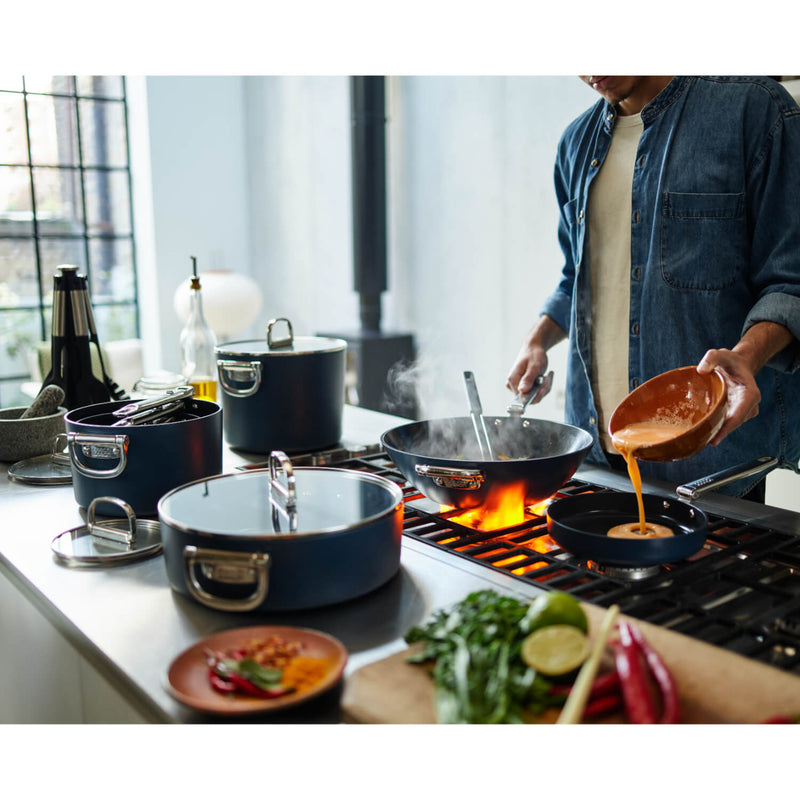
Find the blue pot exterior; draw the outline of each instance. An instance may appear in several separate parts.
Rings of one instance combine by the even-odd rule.
[[[66,431],[75,433],[107,436],[117,434],[129,436],[126,468],[119,476],[106,478],[82,474],[72,459],[71,466],[75,499],[81,508],[87,508],[96,497],[111,496],[123,500],[131,506],[137,516],[153,516],[157,514],[158,500],[166,493],[186,483],[220,473],[222,469],[222,409],[214,402],[192,399],[186,408],[197,417],[178,422],[146,425],[113,427],[109,424],[96,424],[92,420],[107,415],[131,401],[96,404],[71,411],[65,415]],[[83,463],[94,469],[107,470],[116,462],[105,459],[82,458]],[[120,516],[123,512],[117,505],[97,504],[98,515]]]

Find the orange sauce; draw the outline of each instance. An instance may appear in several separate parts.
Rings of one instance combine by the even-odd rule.
[[[686,423],[652,422],[634,423],[614,433],[612,437],[612,443],[625,460],[637,499],[639,518],[638,523],[629,523],[612,527],[607,535],[616,538],[661,538],[675,535],[671,529],[662,525],[646,522],[644,509],[641,478],[636,457],[637,450],[645,446],[657,444],[675,437],[691,426]]]

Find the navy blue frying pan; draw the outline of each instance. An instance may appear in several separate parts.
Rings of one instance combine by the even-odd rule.
[[[632,493],[609,492],[581,494],[555,501],[549,506],[547,513],[547,526],[549,535],[560,547],[578,557],[609,565],[644,566],[668,563],[684,559],[698,551],[707,539],[708,521],[704,511],[683,501],[644,494],[643,498],[646,521],[672,528],[674,536],[654,539],[624,539],[607,537],[607,531],[616,525],[638,522],[639,516],[636,495]]]

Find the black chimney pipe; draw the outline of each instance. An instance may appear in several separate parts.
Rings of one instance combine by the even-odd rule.
[[[365,331],[379,332],[381,327],[381,295],[387,288],[387,214],[385,124],[385,80],[383,76],[352,76],[350,82],[352,137],[353,246],[354,250],[354,289],[359,294],[361,327]]]

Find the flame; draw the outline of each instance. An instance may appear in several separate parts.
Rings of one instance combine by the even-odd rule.
[[[483,531],[489,531],[500,530],[524,523],[526,518],[525,497],[525,483],[518,483],[505,488],[499,492],[490,495],[485,505],[447,518],[463,526]],[[443,514],[453,509],[447,506],[441,506]]]

